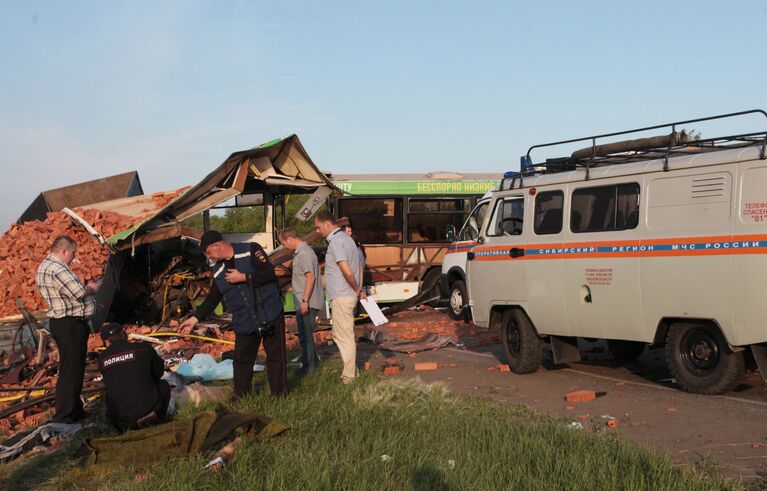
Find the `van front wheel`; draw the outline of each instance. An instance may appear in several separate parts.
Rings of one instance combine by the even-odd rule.
[[[503,332],[502,337],[502,347],[509,366],[513,372],[521,374],[534,372],[538,369],[542,356],[542,350],[543,344],[525,313],[518,309],[510,309],[504,312],[502,319]]]
[[[666,351],[667,361],[672,374],[682,389],[688,392],[702,394],[722,394],[735,388],[745,372],[745,362],[743,352],[735,352],[730,349],[723,335],[715,325],[700,323],[677,323],[672,326],[667,336]]]
[[[453,320],[465,320],[464,314],[465,316],[464,308],[467,302],[468,296],[465,284],[462,280],[455,280],[450,287],[449,299],[448,314]]]

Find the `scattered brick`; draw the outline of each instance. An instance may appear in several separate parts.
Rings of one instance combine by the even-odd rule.
[[[581,421],[586,421],[589,419],[590,415],[586,414],[582,414],[580,415],[575,415],[577,416],[575,417]]]
[[[400,373],[401,371],[400,367],[396,365],[391,365],[393,366],[386,366],[383,371],[384,375],[396,375]]]
[[[570,411],[574,410],[577,408],[574,406],[566,405],[565,408],[565,410]]]
[[[596,399],[596,392],[592,390],[582,390],[568,393],[566,397],[568,402],[572,403],[587,402],[591,401]]]
[[[501,364],[499,365],[498,366],[498,370],[501,372],[511,372],[511,370],[508,364]]]
[[[366,361],[363,368],[366,372],[367,371],[371,370],[372,366],[372,364],[371,363]]]
[[[415,370],[418,371],[437,370],[439,365],[435,362],[420,362],[415,364]]]
[[[619,425],[619,421],[616,419],[610,419],[609,421],[608,419],[607,426],[610,428],[614,429],[618,427]]]

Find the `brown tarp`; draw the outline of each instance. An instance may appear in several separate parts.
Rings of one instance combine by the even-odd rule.
[[[105,474],[126,466],[143,467],[164,459],[181,457],[210,449],[217,449],[238,434],[246,433],[261,439],[273,438],[290,428],[286,422],[260,415],[230,412],[220,406],[216,411],[207,411],[191,419],[176,421],[112,437],[92,439],[85,441],[90,454],[87,463],[90,473]]]

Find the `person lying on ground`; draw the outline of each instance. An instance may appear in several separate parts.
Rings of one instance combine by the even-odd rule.
[[[103,382],[106,388],[107,415],[111,423],[121,432],[150,426],[161,423],[168,417],[171,394],[171,387],[162,377],[164,373],[164,362],[148,342],[130,342],[126,333],[120,324],[108,323],[101,327],[100,334],[107,347],[98,357],[98,365],[103,377]]]

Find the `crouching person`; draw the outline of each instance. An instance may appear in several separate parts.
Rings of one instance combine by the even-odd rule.
[[[98,363],[106,390],[107,415],[112,424],[121,432],[151,426],[162,422],[167,416],[171,395],[171,388],[165,380],[161,380],[164,372],[164,362],[148,342],[130,342],[126,333],[120,324],[108,323],[101,328],[100,334],[107,347],[99,356]]]

